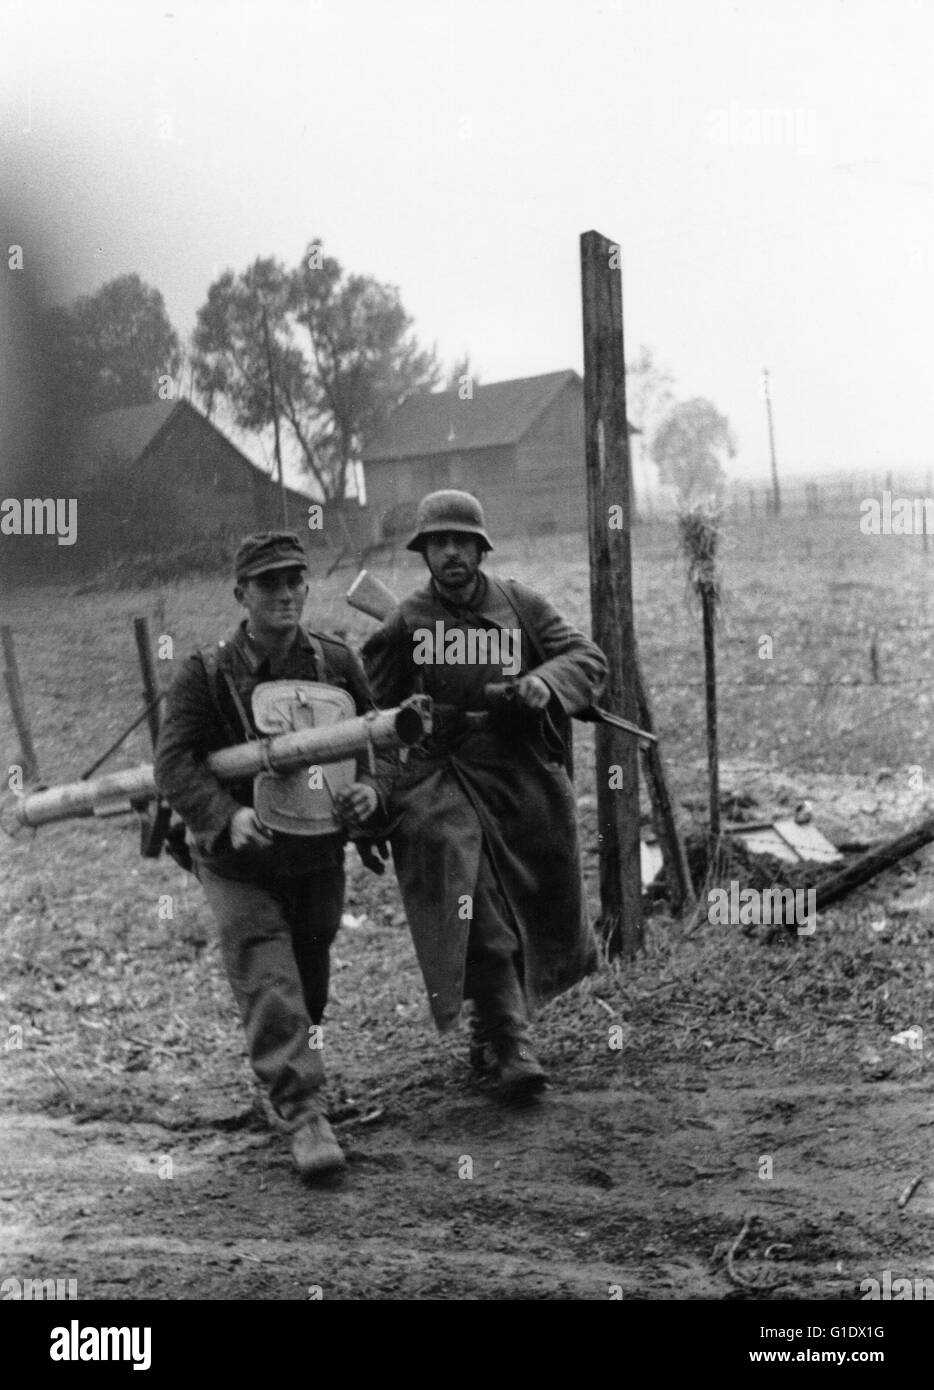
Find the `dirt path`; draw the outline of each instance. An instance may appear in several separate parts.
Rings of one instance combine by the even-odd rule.
[[[901,1217],[895,1201],[909,1179],[925,1169],[933,1124],[927,1085],[879,1082],[830,1085],[769,1078],[767,1066],[735,1070],[710,1082],[671,1065],[653,1073],[646,1062],[640,1075],[607,1089],[564,1090],[559,1081],[540,1107],[512,1114],[478,1091],[418,1083],[389,1101],[375,1122],[346,1119],[339,1127],[349,1158],[348,1178],[337,1190],[304,1190],[292,1174],[285,1145],[250,1110],[203,1113],[158,1111],[132,1120],[9,1112],[0,1117],[2,1270],[22,1278],[75,1278],[81,1298],[448,1299],[689,1299],[761,1296],[730,1281],[723,1254],[749,1213],[757,1218],[734,1264],[742,1280],[781,1285],[768,1296],[794,1299],[859,1298],[859,1281],[891,1268],[895,1275],[931,1276],[934,1183],[924,1182]]]
[[[934,861],[920,855],[823,916],[814,936],[773,940],[728,926],[683,934],[662,914],[648,924],[646,950],[636,961],[606,967],[543,1011],[535,1034],[554,1085],[539,1108],[513,1114],[469,1082],[465,1029],[437,1037],[391,874],[377,880],[350,859],[346,920],[335,946],[325,1042],[331,1104],[350,1167],[342,1188],[304,1190],[292,1171],[287,1147],[251,1107],[251,1076],[209,914],[195,883],[168,863],[141,860],[131,835],[98,829],[91,854],[85,825],[0,847],[0,906],[7,973],[0,979],[0,1279],[76,1279],[79,1297],[91,1299],[444,1299],[858,1299],[863,1279],[934,1277],[934,1179],[929,1049],[904,1046],[905,1029],[932,1036]],[[868,786],[814,775],[808,788],[819,812],[831,805],[853,835],[866,837],[910,817],[892,778]],[[795,805],[804,788],[747,763],[734,771],[737,786],[779,798],[764,813]],[[586,872],[595,901],[595,813],[581,796]],[[730,1268],[725,1257],[749,1215],[755,1219]],[[900,1215],[897,1198],[919,1173],[926,1177]]]

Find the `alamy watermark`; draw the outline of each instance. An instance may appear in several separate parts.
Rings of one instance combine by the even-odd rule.
[[[711,144],[736,147],[782,147],[795,148],[799,153],[814,154],[817,147],[817,112],[812,108],[775,108],[747,107],[733,100],[729,106],[712,110],[707,115],[708,140]]]
[[[434,628],[417,628],[413,633],[414,648],[413,659],[416,665],[500,665],[505,675],[517,676],[521,669],[521,629],[491,628],[446,629],[443,621],[437,620]]]
[[[816,889],[794,889],[773,887],[762,890],[741,887],[737,880],[731,880],[729,888],[713,888],[708,891],[708,922],[714,925],[736,925],[743,926],[774,925],[795,926],[798,936],[812,935],[816,929]]]
[[[0,500],[0,535],[56,535],[58,545],[73,545],[77,539],[77,498],[29,498],[23,499],[7,498]]]
[[[148,1370],[151,1365],[151,1328],[134,1326],[107,1327],[81,1326],[79,1320],[73,1318],[68,1327],[60,1326],[51,1329],[49,1357],[54,1361],[132,1361],[134,1370]]]
[[[40,1279],[26,1278],[22,1280],[11,1275],[0,1280],[0,1301],[43,1301],[74,1300],[78,1299],[77,1282],[75,1278]]]
[[[891,490],[882,490],[881,499],[865,498],[860,502],[860,531],[867,535],[921,535],[934,533],[934,499],[929,497],[921,498],[893,497]]]
[[[859,1285],[862,1301],[916,1301],[934,1300],[934,1279],[926,1277],[911,1279],[905,1277],[893,1279],[891,1270],[886,1269],[882,1273],[881,1281],[870,1277],[862,1280]]]

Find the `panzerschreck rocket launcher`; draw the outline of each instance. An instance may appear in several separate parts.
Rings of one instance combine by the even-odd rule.
[[[303,767],[335,763],[373,749],[394,748],[413,745],[431,730],[430,700],[416,695],[395,709],[374,713],[323,726],[284,733],[219,750],[206,758],[207,766],[222,783],[235,783],[264,772],[285,772]],[[8,801],[3,810],[3,828],[14,835],[20,829],[73,818],[114,815],[142,809],[157,796],[152,764],[144,765],[69,784],[25,792]]]
[[[145,719],[154,747],[158,736],[160,699],[147,618],[136,617],[134,627],[142,677],[144,710],[78,781],[49,787],[42,785],[18,669],[12,630],[0,627],[6,688],[20,744],[19,786],[11,780],[11,791],[0,799],[0,827],[9,834],[68,819],[110,816],[136,812],[142,822],[141,853],[155,859],[166,845],[180,863],[178,841],[170,807],[159,795],[151,763],[114,772],[95,776],[99,767]],[[395,708],[354,717],[340,717],[305,700],[303,692],[294,692],[304,716],[296,723],[293,710],[284,723],[275,717],[275,699],[256,722],[265,735],[209,754],[204,763],[222,784],[235,784],[253,777],[264,791],[264,806],[289,821],[289,787],[304,770],[320,769],[327,794],[333,799],[331,779],[340,784],[343,763],[375,750],[409,747],[431,732],[431,699],[417,694]],[[281,780],[286,803],[277,807],[275,789]],[[322,833],[321,825],[308,824],[299,833]],[[277,682],[265,688],[275,698]]]

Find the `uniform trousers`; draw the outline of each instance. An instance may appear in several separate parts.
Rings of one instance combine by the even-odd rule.
[[[508,903],[501,892],[485,843],[481,849],[479,869],[474,893],[465,967],[464,998],[473,1001],[472,1031],[475,1041],[496,1043],[510,1039],[521,1041],[528,1033],[528,1012],[522,980],[522,946]]]
[[[217,873],[201,860],[194,867],[218,926],[223,963],[242,1019],[251,1064],[279,1119],[291,1130],[321,1112],[320,1091],[324,1081],[324,1068],[317,1030],[327,1003],[331,945],[339,929],[344,898],[345,876],[343,866],[321,868],[299,876],[274,876],[273,865],[267,874],[248,880],[228,878]]]

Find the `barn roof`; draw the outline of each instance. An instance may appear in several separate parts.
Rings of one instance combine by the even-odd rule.
[[[258,472],[270,485],[274,481],[234,444],[232,440],[187,399],[181,398],[132,407],[121,408],[87,417],[75,423],[70,440],[76,480],[89,481],[107,464],[130,465],[137,462],[149,448],[153,446],[172,420],[195,426],[195,431],[209,431],[219,435],[227,447],[229,463],[250,478]],[[304,493],[288,486],[286,491],[301,500],[305,498]],[[189,433],[182,437],[191,444],[193,436]]]
[[[413,395],[395,411],[381,432],[364,451],[363,460],[368,463],[515,444],[519,441],[563,388],[570,382],[581,382],[579,375],[572,369],[536,376],[476,386],[472,399],[461,400],[458,390]]]
[[[212,432],[222,440],[227,450],[225,467],[236,471],[250,483],[279,491],[279,484],[260,468],[220,429],[186,398],[181,398],[133,407],[121,408],[83,418],[74,424],[70,442],[75,481],[87,485],[97,483],[101,469],[113,464],[127,466],[137,463],[156,442],[172,421],[181,421],[179,450],[184,450],[188,464],[197,461],[199,436]],[[303,491],[287,485],[285,490],[290,500],[304,505],[312,498]]]
[[[182,402],[178,400],[167,400],[145,405],[117,409],[83,418],[75,427],[72,437],[72,449],[79,476],[87,476],[105,461],[128,463],[135,461],[153,441]]]

